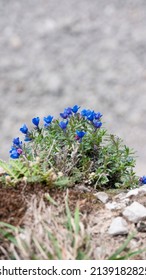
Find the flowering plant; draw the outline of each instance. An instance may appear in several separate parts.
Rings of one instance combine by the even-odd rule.
[[[43,118],[44,124],[41,126],[39,117],[34,117],[32,120],[34,127],[30,130],[25,123],[20,129],[20,130],[25,137],[23,143],[18,137],[13,139],[12,146],[10,150],[10,155],[11,161],[9,170],[1,163],[6,170],[8,175],[12,178],[12,169],[18,172],[14,172],[16,176],[17,180],[25,178],[26,181],[43,181],[46,183],[51,173],[56,184],[61,185],[61,178],[64,179],[64,185],[73,185],[79,183],[83,183],[92,185],[96,188],[112,188],[121,187],[125,188],[129,187],[133,187],[138,183],[138,179],[133,170],[135,165],[135,161],[133,157],[133,153],[128,147],[123,144],[122,140],[115,136],[107,133],[107,129],[103,128],[102,117],[102,113],[87,109],[80,110],[80,106],[76,105],[64,109],[64,112],[60,113],[60,119],[55,119],[53,116],[49,115]]]

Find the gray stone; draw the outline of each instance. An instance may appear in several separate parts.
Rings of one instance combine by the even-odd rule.
[[[146,208],[141,204],[137,202],[133,202],[130,206],[127,206],[123,212],[123,214],[128,220],[132,222],[137,223],[144,218],[146,218]]]
[[[107,202],[109,198],[107,194],[104,192],[98,192],[94,194],[101,202],[106,203]]]
[[[126,221],[121,217],[116,217],[112,222],[109,229],[108,233],[111,235],[120,235],[127,234],[128,232],[128,225]]]
[[[86,186],[82,184],[83,185],[80,185],[76,186],[76,189],[80,191],[89,192],[90,192],[90,189],[86,187]]]

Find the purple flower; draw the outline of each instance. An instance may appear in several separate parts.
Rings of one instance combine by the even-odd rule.
[[[28,129],[26,125],[24,124],[20,129],[20,130],[23,134],[27,134],[28,133]]]
[[[53,116],[49,115],[48,116],[43,118],[44,122],[44,126],[47,127],[50,125],[53,119]]]
[[[75,113],[77,113],[78,109],[79,111],[80,106],[76,105],[75,104],[72,108],[72,112]]]
[[[23,150],[20,148],[18,148],[17,151],[18,154],[19,152],[19,155],[22,154]]]
[[[146,176],[144,176],[139,179],[139,180],[141,184],[146,184]]]
[[[62,120],[59,124],[60,128],[63,130],[65,130],[68,124],[68,121],[64,122]]]
[[[32,123],[36,126],[38,127],[40,120],[40,118],[38,117],[36,117],[32,119]]]
[[[78,131],[77,129],[75,139],[80,141],[81,143],[82,139],[86,133],[87,132],[82,131]]]
[[[101,127],[102,126],[102,122],[94,120],[92,121],[94,122],[92,122],[94,126],[96,129]]]

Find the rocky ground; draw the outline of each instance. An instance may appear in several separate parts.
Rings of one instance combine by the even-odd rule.
[[[0,0],[0,100],[0,132],[0,140],[1,144],[0,157],[4,159],[8,159],[8,151],[11,144],[11,139],[17,136],[20,126],[24,123],[31,124],[31,118],[35,116],[43,117],[49,114],[57,114],[70,105],[78,104],[83,107],[92,108],[103,113],[107,129],[123,138],[125,142],[136,150],[138,155],[136,171],[141,175],[146,174],[145,165],[146,151],[145,147],[146,137],[145,127],[146,107],[146,69],[146,34],[145,30],[146,22],[146,0],[122,0],[118,1],[114,0],[62,0],[60,5],[60,0],[27,0],[23,1],[15,0]]]
[[[68,190],[68,200],[70,209],[73,216],[76,205],[80,210],[80,220],[81,232],[77,239],[80,245],[86,241],[86,247],[90,235],[90,245],[87,251],[88,258],[93,259],[108,259],[124,242],[129,234],[133,234],[133,237],[123,253],[125,254],[145,249],[136,256],[130,257],[133,259],[146,259],[146,248],[145,244],[146,226],[146,185],[129,191],[115,192],[114,190],[106,192],[100,192],[83,185],[80,185]],[[57,238],[62,253],[63,259],[74,259],[76,254],[69,245],[68,234],[62,226],[65,211],[64,204],[64,199],[66,195],[66,191],[55,189],[50,190],[46,187],[39,185],[29,186],[24,184],[14,188],[1,188],[0,205],[0,220],[4,222],[10,223],[15,226],[19,226],[25,230],[23,234],[18,235],[18,231],[16,231],[16,235],[19,241],[20,250],[15,251],[12,242],[10,248],[8,245],[7,254],[5,249],[7,246],[3,238],[1,238],[0,249],[0,259],[10,258],[10,251],[18,258],[18,254],[21,259],[29,259],[31,255],[31,249],[34,253],[34,248],[32,245],[32,238],[37,238],[41,245],[47,246],[44,240],[45,236],[44,224],[49,227],[49,231],[54,233],[55,238]],[[50,202],[45,199],[47,193],[51,196],[54,202]],[[24,240],[29,248],[26,252],[22,248]],[[41,254],[40,258],[49,258]],[[56,233],[56,226],[58,230]]]

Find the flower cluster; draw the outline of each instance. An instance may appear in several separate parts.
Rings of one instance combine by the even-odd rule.
[[[103,115],[99,112],[97,112],[97,113],[88,109],[83,109],[79,115],[81,117],[88,121],[92,122],[91,123],[94,127],[96,129],[100,128],[102,126],[102,122],[100,120],[102,116]],[[73,114],[75,115],[77,114],[80,107],[81,106],[75,105],[71,108],[72,107],[65,108],[63,113],[60,113],[60,116],[64,119],[66,119],[66,121],[61,121],[59,124],[62,130],[66,131],[67,126],[69,121],[68,120]],[[79,131],[77,130],[76,132],[75,139],[80,141],[81,143],[82,139],[86,133],[85,131]]]
[[[64,109],[64,112],[60,113],[60,117],[64,120],[59,121],[58,125],[64,133],[66,131],[70,121],[71,117],[78,116],[80,120],[82,118],[87,121],[91,123],[91,124],[95,129],[99,129],[102,125],[102,123],[100,120],[102,116],[103,115],[99,112],[95,112],[88,109],[84,109],[79,113],[80,106],[76,105],[72,106],[74,107],[68,107]],[[18,159],[19,158],[21,154],[23,154],[22,142],[20,142],[19,137],[18,137],[13,140],[13,145],[11,148],[10,153],[10,157],[14,159]],[[33,140],[32,132],[30,131],[29,130],[26,124],[24,124],[20,129],[20,130],[25,136],[24,141],[27,142]],[[54,118],[53,116],[49,115],[48,116],[43,118],[44,124],[44,129],[49,129]],[[86,135],[87,132],[83,130],[76,130],[75,133],[75,140],[82,142],[82,138]],[[35,116],[32,120],[32,122],[35,127],[35,129],[39,131],[40,118]]]
[[[19,137],[13,139],[13,144],[9,153],[10,153],[10,157],[13,159],[15,159],[19,158],[22,153],[22,141],[20,141]]]
[[[131,181],[133,186],[137,184],[141,185],[146,183],[146,175],[138,179],[132,169],[135,165],[135,161],[129,148],[125,145],[124,145],[122,140],[114,135],[109,134],[102,126],[102,115],[100,112],[84,108],[80,110],[80,106],[75,105],[72,107],[67,107],[59,115],[58,120],[51,115],[47,115],[43,117],[41,126],[41,120],[39,116],[32,118],[33,129],[29,129],[25,123],[20,127],[20,131],[24,136],[24,144],[18,137],[14,138],[10,152],[10,157],[13,159],[20,159],[22,163],[35,163],[38,157],[41,170],[48,170],[53,167],[57,172],[61,172],[73,180],[73,182],[88,182],[91,174],[93,174],[91,182],[97,186],[118,187],[131,187]]]
[[[96,112],[89,110],[84,109],[81,111],[81,115],[87,119],[88,120],[92,122],[92,123],[96,129],[101,127],[102,126],[102,122],[100,120],[102,116],[103,115],[99,112],[96,113]]]

